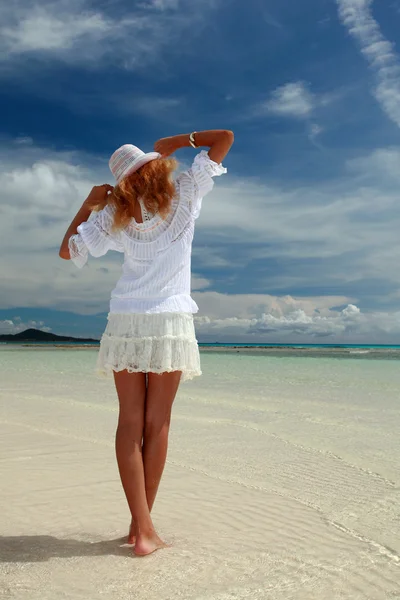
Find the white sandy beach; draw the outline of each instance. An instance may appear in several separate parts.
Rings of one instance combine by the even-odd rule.
[[[129,517],[114,458],[114,432],[116,417],[116,400],[112,382],[98,380],[92,374],[96,351],[12,349],[1,348],[0,457],[1,481],[0,598],[40,600],[84,599],[233,600],[239,599],[314,600],[400,599],[400,524],[398,515],[400,474],[399,431],[400,370],[398,361],[295,358],[208,353],[202,355],[204,377],[182,386],[174,405],[168,462],[153,513],[158,531],[172,547],[145,558],[136,558],[121,539],[127,532]]]

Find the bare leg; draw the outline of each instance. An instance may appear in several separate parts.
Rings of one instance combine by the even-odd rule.
[[[145,407],[145,419],[143,441],[143,458],[146,494],[149,511],[151,511],[154,503],[167,457],[168,439],[172,406],[179,386],[181,375],[180,370],[175,372],[159,374],[149,373]]]
[[[145,373],[130,373],[123,371],[114,374],[120,408],[118,424],[116,435],[116,454],[121,480],[133,520],[135,524],[136,542],[135,553],[142,555],[149,554],[158,549],[166,546],[156,533],[150,514],[147,502],[142,454],[142,441],[144,425],[144,413],[146,390],[146,384]]]
[[[174,372],[161,374],[149,373],[145,405],[145,420],[142,453],[144,466],[146,496],[150,513],[152,510],[165,464],[167,454],[169,429],[172,405],[180,382],[181,372]],[[132,518],[128,538],[128,543],[135,544],[135,523]]]
[[[145,477],[145,486],[149,512],[152,510],[165,464],[167,454],[169,429],[172,405],[180,382],[181,372],[159,374],[149,373],[145,407],[145,423],[142,449]],[[135,544],[135,524],[132,520],[128,537],[128,543]]]

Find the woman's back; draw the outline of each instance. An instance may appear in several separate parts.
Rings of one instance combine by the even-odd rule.
[[[190,295],[191,267],[191,253],[195,222],[200,213],[202,199],[213,187],[213,178],[226,172],[225,168],[211,160],[206,152],[202,151],[196,156],[190,169],[180,174],[175,183],[175,195],[171,202],[168,214],[163,219],[159,213],[149,214],[143,202],[139,200],[142,214],[142,222],[138,222],[135,218],[131,218],[126,226],[118,230],[114,228],[116,206],[108,205],[92,219],[78,227],[78,238],[70,242],[74,245],[71,257],[78,266],[85,264],[88,251],[98,257],[112,249],[125,253],[123,273],[111,295],[110,308],[112,312],[198,312],[198,307]]]

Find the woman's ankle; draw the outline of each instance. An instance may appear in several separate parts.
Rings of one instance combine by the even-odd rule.
[[[152,523],[138,523],[135,519],[135,530],[136,536],[138,536],[153,537],[156,533],[154,526]]]

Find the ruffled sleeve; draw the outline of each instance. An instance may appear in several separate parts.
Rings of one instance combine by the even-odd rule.
[[[86,264],[89,254],[95,257],[99,257],[104,255],[110,250],[123,252],[124,250],[121,240],[120,232],[113,231],[113,208],[106,206],[103,210],[97,213],[92,213],[87,221],[78,226],[76,234],[69,239],[69,250],[71,259],[78,268],[82,268]]]
[[[221,165],[211,160],[207,151],[202,150],[195,158],[191,168],[180,175],[178,179],[184,196],[186,200],[189,204],[190,210],[195,219],[199,216],[203,197],[213,189],[214,184],[213,177],[227,173],[227,169]]]

